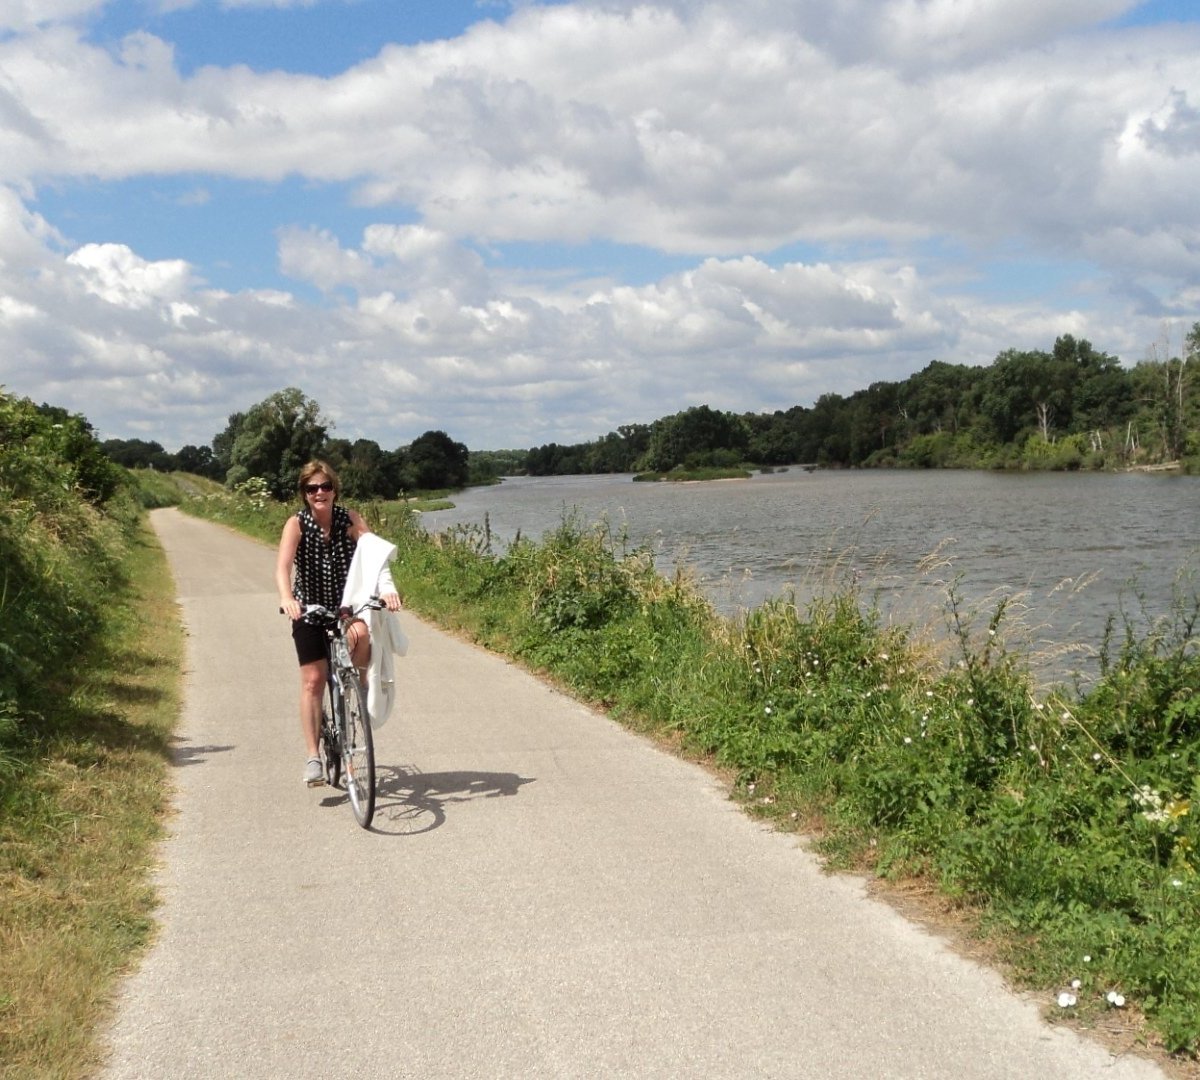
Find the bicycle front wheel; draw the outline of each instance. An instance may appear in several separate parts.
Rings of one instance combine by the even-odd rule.
[[[326,778],[329,785],[335,788],[339,786],[341,773],[341,758],[338,743],[337,714],[337,696],[331,679],[327,684],[322,703],[322,714],[319,741],[319,748]]]
[[[372,733],[363,690],[355,678],[343,682],[343,697],[342,762],[345,784],[356,820],[364,828],[369,827],[374,814],[376,783]]]

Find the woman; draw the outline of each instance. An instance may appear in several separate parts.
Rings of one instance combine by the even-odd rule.
[[[327,656],[324,630],[302,620],[305,605],[318,604],[335,611],[338,607],[358,540],[371,531],[358,513],[338,505],[339,485],[335,471],[326,463],[315,459],[300,470],[298,488],[305,506],[289,518],[282,531],[277,558],[276,579],[281,609],[293,620],[292,629],[300,670],[300,718],[307,756],[303,779],[310,787],[324,783],[318,747],[322,698],[327,678]],[[370,641],[364,621],[355,619],[348,629],[348,642],[355,666],[365,669],[370,658]],[[391,588],[380,596],[390,611],[397,611],[401,605],[400,597]]]

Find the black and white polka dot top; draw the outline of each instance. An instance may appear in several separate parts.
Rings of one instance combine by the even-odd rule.
[[[352,523],[347,509],[335,504],[332,510],[331,538],[327,542],[321,529],[307,506],[297,512],[301,535],[294,562],[295,568],[293,594],[302,605],[319,604],[332,610],[338,607],[357,542],[348,534]]]

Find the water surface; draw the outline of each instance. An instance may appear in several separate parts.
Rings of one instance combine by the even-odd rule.
[[[717,607],[727,614],[794,589],[801,601],[827,586],[855,578],[892,618],[945,626],[946,586],[953,581],[968,606],[988,612],[1001,596],[1011,598],[1013,617],[1030,643],[1099,645],[1108,616],[1124,612],[1140,623],[1168,612],[1178,577],[1194,568],[1200,535],[1200,478],[1157,474],[937,472],[892,470],[807,472],[794,469],[740,481],[681,484],[634,484],[628,476],[513,478],[496,487],[473,489],[456,497],[456,509],[425,515],[426,527],[436,531],[455,523],[487,524],[501,545],[519,533],[539,537],[573,514],[586,523],[603,521],[634,544],[650,544],[662,571],[688,566]],[[1186,596],[1195,597],[1196,581],[1192,576],[1182,586]]]

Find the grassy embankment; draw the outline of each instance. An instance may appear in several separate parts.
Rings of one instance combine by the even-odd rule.
[[[80,1077],[93,1075],[98,1061],[97,1035],[109,1013],[116,980],[138,957],[152,935],[155,899],[149,875],[169,788],[169,737],[177,716],[182,638],[169,571],[129,489],[119,493],[99,509],[79,494],[72,468],[41,443],[53,443],[53,432],[6,399],[0,399],[0,420],[20,436],[0,443],[0,881],[0,1072],[7,1077]]]
[[[869,870],[882,878],[935,886],[1016,982],[1045,992],[1049,1015],[1119,1031],[1190,1059],[1200,1046],[1200,822],[1191,807],[1200,796],[1200,661],[1193,637],[1200,609],[1193,591],[1184,590],[1174,612],[1143,633],[1119,624],[1103,650],[1100,680],[1088,690],[1038,694],[1019,654],[1006,648],[1006,608],[972,614],[946,598],[954,655],[939,656],[905,629],[885,626],[850,584],[800,610],[783,597],[734,620],[718,616],[686,576],[665,579],[644,550],[628,550],[604,528],[569,522],[540,541],[521,540],[503,554],[492,551],[485,530],[461,527],[430,537],[401,506],[375,508],[375,526],[400,546],[395,576],[411,609],[552,676],[629,724],[719,765],[736,776],[735,790],[753,812],[812,834],[831,865]],[[244,501],[195,503],[197,508],[273,540],[287,509]]]

